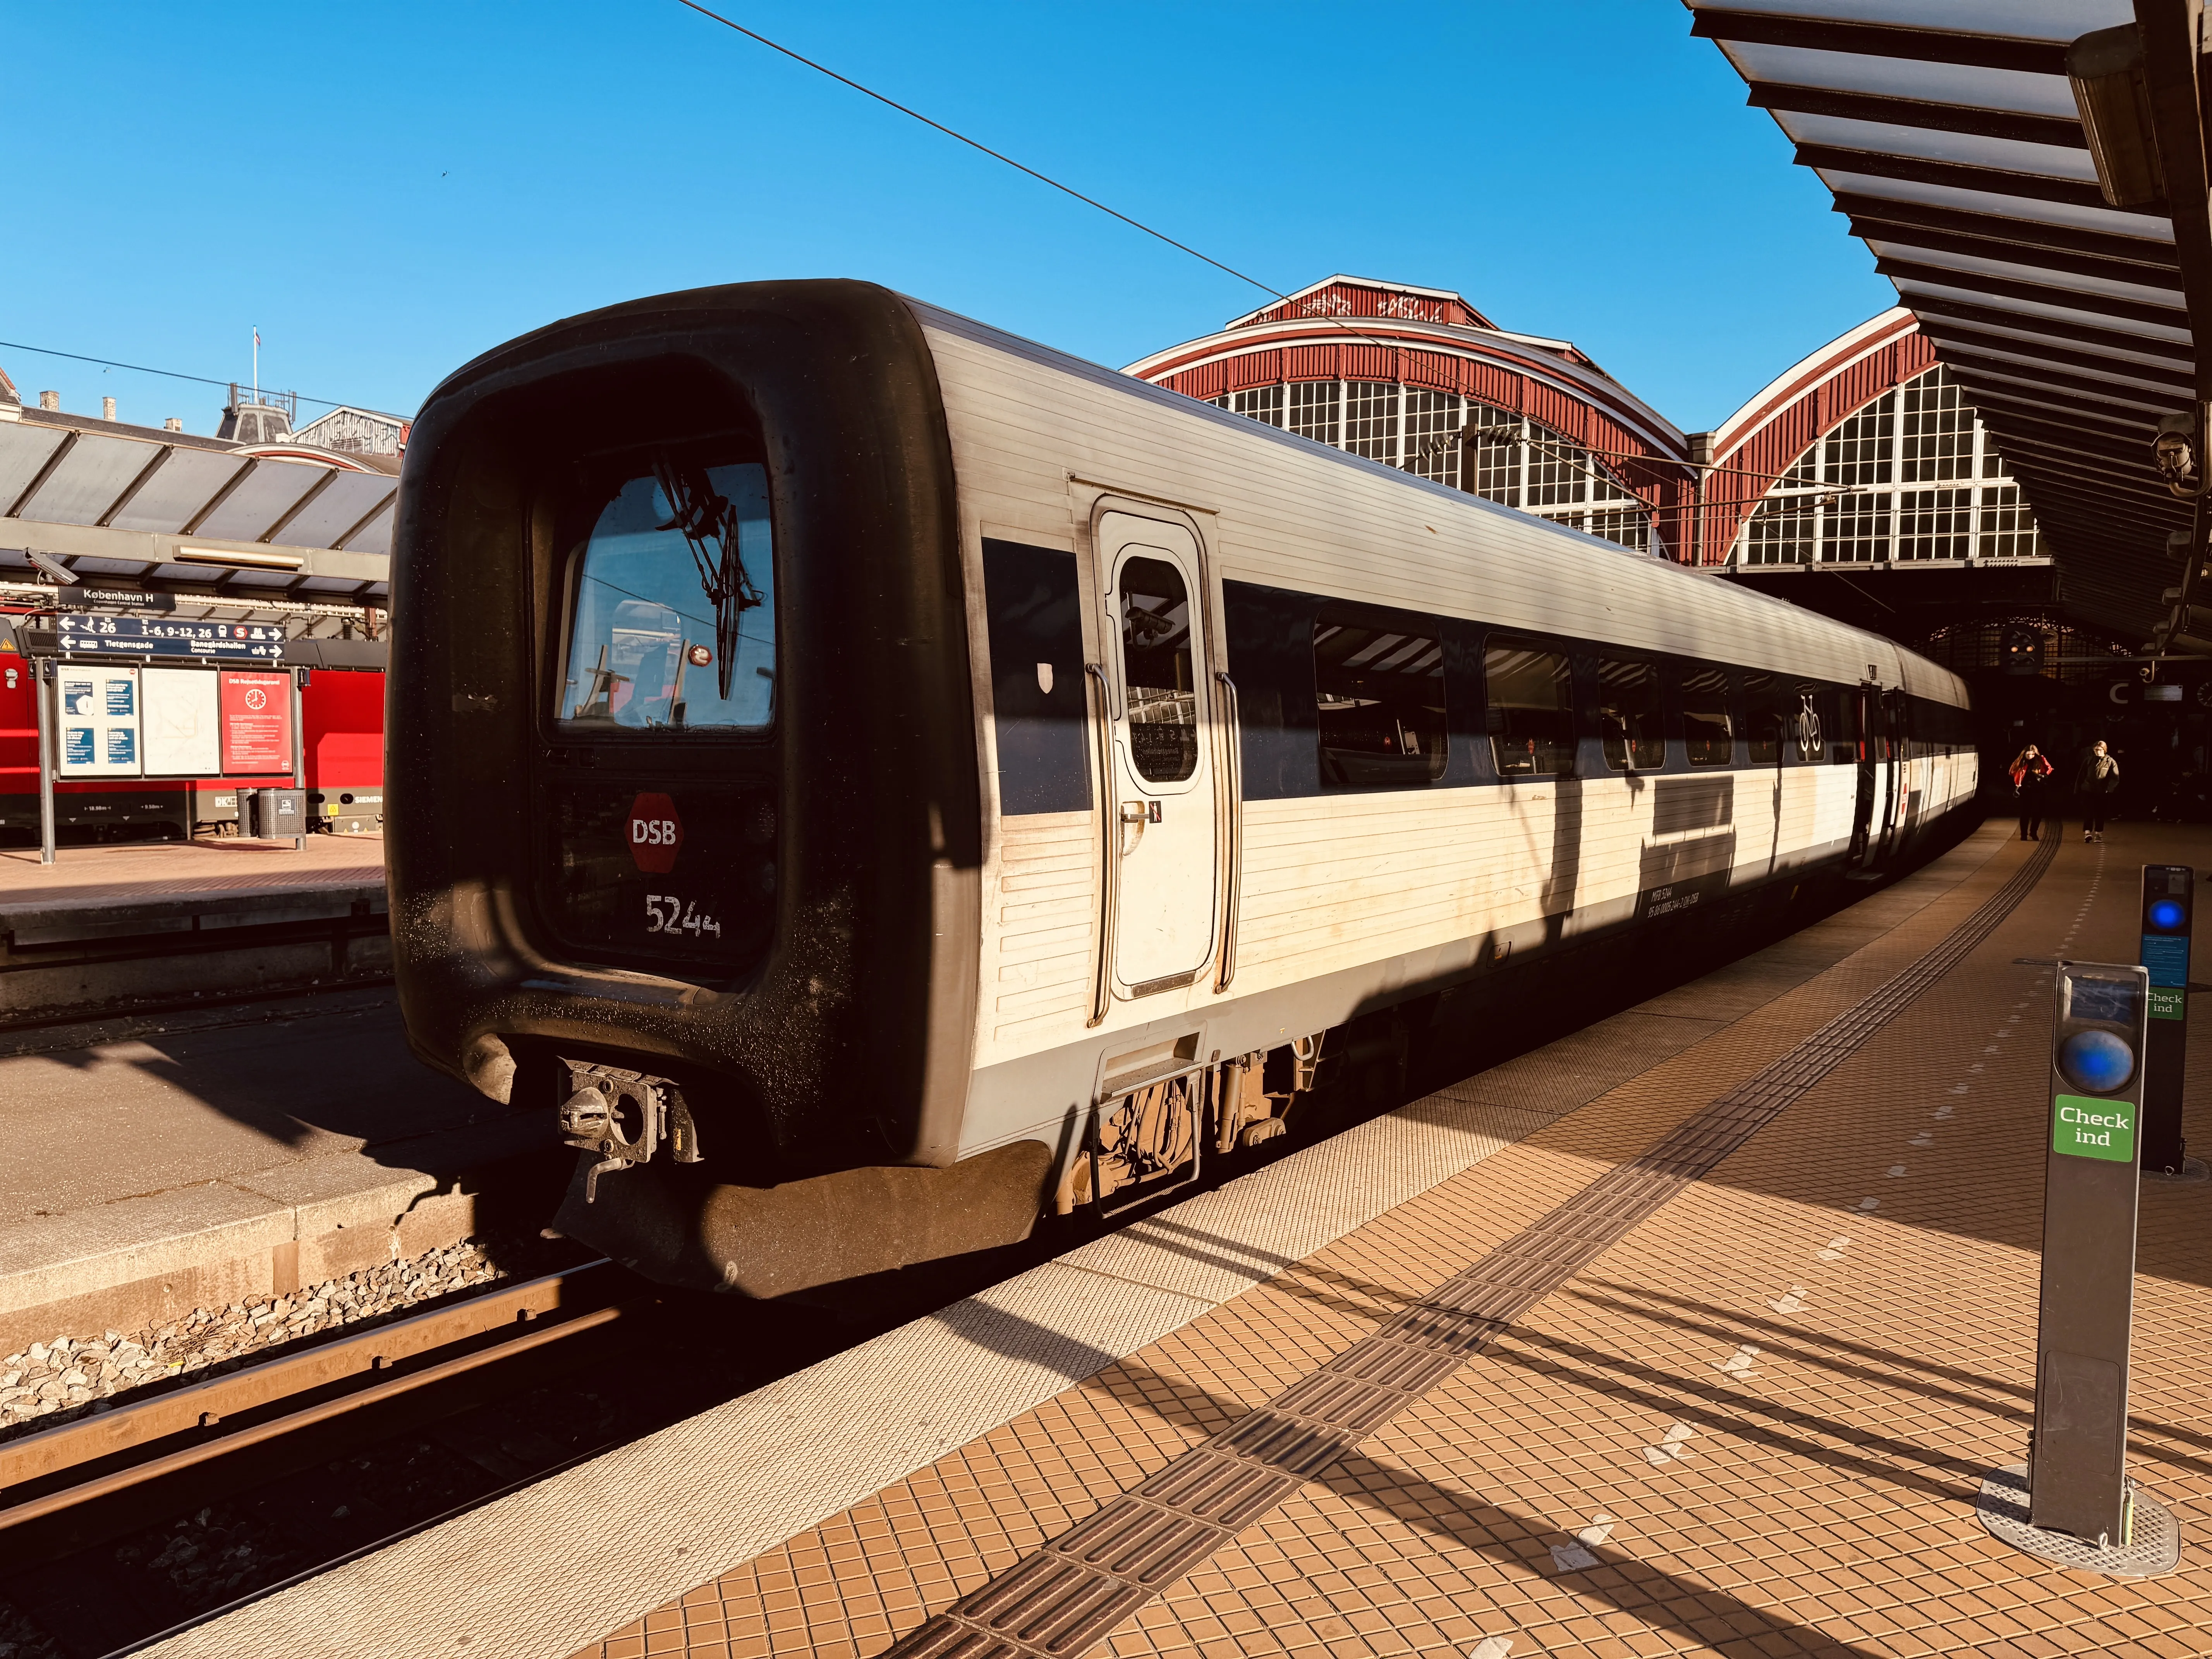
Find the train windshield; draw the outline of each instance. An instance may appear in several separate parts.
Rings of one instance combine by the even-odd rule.
[[[556,714],[556,726],[572,732],[739,731],[764,729],[774,719],[775,669],[774,562],[765,468],[756,462],[702,466],[655,454],[648,468],[619,484],[572,557],[566,664]]]

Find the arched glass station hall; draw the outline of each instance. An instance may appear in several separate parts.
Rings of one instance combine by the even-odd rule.
[[[1503,330],[1452,291],[1337,275],[1235,320],[1218,332],[1148,356],[1127,371],[1262,422],[1656,556],[1762,578],[1801,571],[2001,565],[2021,574],[2050,565],[2032,511],[1990,434],[1903,309],[1884,313],[1788,368],[1711,434],[1685,434],[1569,342]],[[2013,599],[2037,598],[2034,578]]]

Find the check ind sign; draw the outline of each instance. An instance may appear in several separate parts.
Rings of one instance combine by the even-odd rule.
[[[2057,1094],[2054,1103],[2053,1150],[2061,1154],[2131,1163],[2135,1158],[2136,1107],[2124,1100],[2102,1100],[2068,1094]]]

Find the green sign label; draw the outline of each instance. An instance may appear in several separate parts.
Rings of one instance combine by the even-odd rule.
[[[2148,991],[2148,1017],[2153,1019],[2182,1020],[2186,1018],[2185,993],[2183,989],[2153,987]]]
[[[2136,1106],[2124,1100],[2102,1100],[2061,1093],[2055,1097],[2052,1147],[2057,1153],[2114,1161],[2134,1161]]]

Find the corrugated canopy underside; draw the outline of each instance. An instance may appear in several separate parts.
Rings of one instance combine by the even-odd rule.
[[[2172,226],[2166,218],[2106,205],[2064,69],[2066,46],[2082,33],[2134,20],[2128,0],[1746,0],[1725,7],[1686,0],[1698,35],[1715,41],[1796,147],[1796,161],[1815,170],[1954,375],[1966,387],[2031,501],[2060,566],[2065,605],[2082,620],[2142,640],[2166,614],[2160,595],[2176,571],[2163,550],[2167,532],[2189,526],[2191,508],[2158,482],[2150,448],[2160,415],[2190,410],[2195,385],[2192,338]]]
[[[83,574],[143,581],[150,588],[222,586],[272,592],[280,588],[321,602],[383,601],[388,594],[388,560],[398,481],[391,474],[210,447],[182,439],[167,443],[70,425],[29,415],[0,424],[0,577],[29,574],[28,549],[40,548]],[[296,569],[221,569],[172,559],[192,542],[297,551]]]

